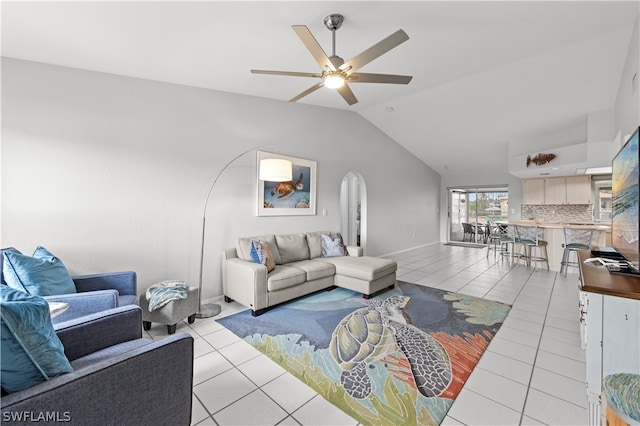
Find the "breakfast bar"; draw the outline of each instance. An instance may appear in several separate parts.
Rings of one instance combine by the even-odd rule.
[[[542,222],[538,223],[532,220],[522,220],[518,221],[509,221],[509,225],[534,226],[538,226],[544,230],[544,239],[548,244],[549,269],[553,271],[560,271],[561,264],[564,248],[564,235],[563,231],[565,227],[581,229],[591,229],[594,231],[593,235],[592,246],[609,246],[611,241],[611,226],[607,224],[595,222],[585,222],[573,223],[569,222],[561,223],[548,223]]]

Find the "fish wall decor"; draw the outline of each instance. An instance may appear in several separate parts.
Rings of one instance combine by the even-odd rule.
[[[535,156],[532,159],[530,155],[527,156],[526,162],[526,166],[529,167],[531,163],[533,163],[539,166],[548,163],[553,160],[556,156],[555,154],[549,153],[550,154],[544,153],[540,153]]]

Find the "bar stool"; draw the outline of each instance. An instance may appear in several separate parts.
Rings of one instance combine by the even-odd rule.
[[[500,246],[501,250],[501,257],[504,258],[504,256],[509,256],[511,261],[514,259],[515,245],[519,242],[516,231],[514,225],[498,224],[501,230]],[[509,249],[509,245],[511,245],[511,249]]]
[[[579,228],[563,227],[564,241],[563,248],[564,246],[563,257],[561,263],[560,273],[566,275],[569,266],[578,267],[578,261],[570,261],[571,252],[575,254],[577,260],[577,251],[582,250],[590,250],[592,245],[593,233],[593,229],[581,229]]]
[[[503,235],[502,229],[499,224],[491,223],[487,223],[486,231],[487,247],[487,259],[490,251],[494,251],[494,259],[498,251],[502,251],[501,239]]]
[[[511,255],[513,258],[513,248],[509,251],[509,244],[515,244],[516,239],[513,227],[502,223],[492,223],[488,225],[488,236],[487,259],[490,251],[494,251],[494,258],[499,253],[502,258]]]
[[[547,270],[549,270],[548,256],[547,249],[548,241],[543,240],[544,234],[544,230],[537,226],[530,226],[516,225],[516,235],[518,240],[517,243],[521,244],[524,249],[524,254],[519,257],[524,259],[527,266],[531,266],[531,261],[534,261],[534,270],[537,269],[537,263],[542,262],[546,263]]]

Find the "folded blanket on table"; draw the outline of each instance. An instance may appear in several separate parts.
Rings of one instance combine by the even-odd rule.
[[[167,281],[163,281],[152,285],[146,292],[146,298],[149,302],[148,310],[151,312],[164,306],[168,303],[173,300],[185,299],[187,296],[187,284],[183,281],[169,280]]]

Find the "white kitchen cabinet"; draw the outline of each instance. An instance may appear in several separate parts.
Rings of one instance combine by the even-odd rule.
[[[587,175],[583,175],[579,176],[572,176],[566,177],[566,202],[569,204],[593,204],[593,193],[591,185],[591,178]]]
[[[563,177],[558,177],[554,178],[544,178],[544,204],[565,204],[567,201],[567,194],[566,179]]]
[[[524,185],[523,198],[524,204],[544,204],[544,198],[545,194],[544,189],[544,179],[524,179]]]
[[[548,178],[525,179],[523,183],[523,198],[524,204],[549,204],[553,205],[568,204],[593,204],[593,197],[591,183],[591,177],[587,175],[581,176],[556,177]]]

